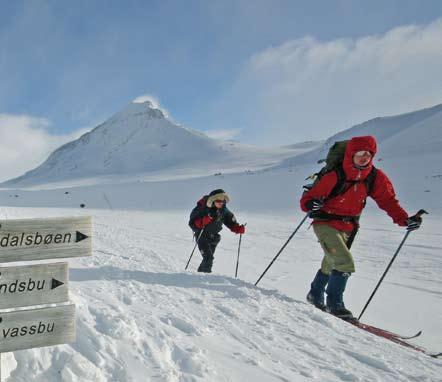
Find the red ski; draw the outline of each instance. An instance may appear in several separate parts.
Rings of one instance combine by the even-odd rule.
[[[420,331],[414,335],[408,337],[404,336],[370,325],[362,323],[355,319],[353,320],[344,320],[349,323],[361,329],[378,336],[389,340],[393,342],[420,352],[435,358],[442,356],[442,353],[432,354],[429,353],[424,349],[416,345],[406,342],[405,339],[415,338],[421,335],[423,331]]]

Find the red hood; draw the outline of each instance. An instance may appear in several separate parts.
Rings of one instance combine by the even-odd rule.
[[[372,165],[373,158],[377,151],[377,146],[376,139],[372,136],[361,136],[352,138],[348,143],[346,149],[343,165],[344,172],[346,173],[347,179],[352,180],[365,179],[371,171],[373,164]],[[361,169],[356,168],[353,163],[353,155],[358,151],[370,151],[372,154],[372,158],[369,164],[365,168]]]

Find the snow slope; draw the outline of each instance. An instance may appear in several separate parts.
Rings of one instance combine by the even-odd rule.
[[[305,153],[301,153],[285,160],[280,166],[283,167],[291,167],[303,164],[315,162],[326,157],[329,148],[337,141],[347,140],[354,136],[372,135],[376,137],[378,144],[378,156],[384,157],[385,155],[396,156],[407,156],[410,154],[419,154],[423,152],[423,148],[428,148],[427,144],[436,138],[435,144],[431,147],[431,151],[438,154],[442,151],[436,142],[440,142],[442,135],[442,127],[440,124],[442,117],[442,104],[433,107],[395,116],[385,117],[378,117],[342,131],[328,138],[323,145]],[[409,131],[414,131],[413,136],[408,138],[400,138],[405,134],[406,137]]]
[[[46,183],[57,183],[75,180],[77,185],[81,179],[83,184],[102,182],[113,183],[136,179],[166,179],[182,177],[198,176],[222,172],[243,171],[269,167],[292,155],[311,149],[312,142],[305,147],[301,146],[267,149],[244,145],[237,142],[212,139],[201,133],[179,126],[166,117],[161,110],[155,108],[148,100],[142,103],[131,103],[126,108],[78,139],[66,144],[53,152],[42,165],[15,179],[5,182],[4,186],[20,187]]]
[[[442,373],[442,362],[366,333],[315,309],[303,301],[307,283],[319,261],[320,249],[312,244],[311,232],[302,229],[300,236],[269,272],[258,289],[252,284],[288,234],[290,220],[266,215],[237,213],[238,219],[249,221],[249,231],[244,237],[238,280],[232,277],[236,256],[237,236],[224,232],[214,267],[216,273],[209,275],[195,274],[199,254],[192,260],[190,273],[182,271],[192,247],[184,211],[136,212],[92,210],[87,212],[94,215],[94,252],[92,258],[71,260],[70,281],[71,298],[77,305],[77,340],[74,344],[20,351],[3,355],[3,375],[6,381],[203,381],[240,381],[246,378],[255,381],[438,381]],[[436,271],[441,265],[437,251],[414,246],[420,265],[437,277],[432,281],[416,272],[396,286],[397,270],[375,302],[385,301],[385,293],[391,289],[398,295],[426,296],[424,300],[435,303],[425,311],[438,316],[436,339],[440,345],[441,293]],[[377,253],[394,248],[392,244],[378,242],[373,253],[362,252],[360,281],[373,283],[381,265],[376,263]],[[7,208],[1,211],[10,218],[81,214],[87,211]],[[440,248],[440,235],[436,229],[429,229],[424,235],[428,245]],[[418,317],[403,317],[412,321],[406,331],[414,330],[420,321]],[[349,304],[355,308],[360,307],[363,302],[353,303],[356,285],[349,297]],[[379,233],[375,230],[363,239],[373,240]],[[396,237],[397,232],[388,231],[390,236]],[[376,311],[379,307],[373,306],[369,310]]]

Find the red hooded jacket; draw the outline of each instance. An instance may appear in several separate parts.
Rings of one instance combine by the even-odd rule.
[[[367,195],[367,189],[363,180],[370,174],[373,165],[372,161],[377,149],[376,141],[374,137],[370,136],[353,137],[347,144],[343,165],[343,169],[346,176],[346,180],[353,181],[360,181],[351,186],[345,193],[329,199],[327,197],[333,189],[338,179],[336,172],[334,171],[325,174],[313,188],[304,193],[300,201],[301,209],[305,212],[309,212],[305,205],[309,200],[324,198],[325,202],[321,210],[329,214],[348,216],[359,216],[364,208]],[[381,209],[385,210],[395,223],[401,226],[407,226],[406,222],[408,215],[405,210],[401,207],[396,197],[393,185],[385,173],[378,169],[376,176],[370,195]],[[353,163],[353,155],[359,151],[369,151],[373,154],[370,163],[362,169],[355,167]],[[323,221],[314,220],[312,224],[326,224],[342,231],[352,231],[354,228],[354,223],[339,220]]]

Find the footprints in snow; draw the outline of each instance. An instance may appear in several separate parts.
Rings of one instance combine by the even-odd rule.
[[[139,337],[138,328],[134,320],[126,315],[122,314],[115,314],[112,312],[99,310],[89,306],[90,313],[94,316],[95,320],[95,329],[101,333],[109,336],[116,339],[123,339],[127,337],[135,338]]]
[[[186,321],[185,320],[172,315],[167,315],[169,316],[162,317],[161,316],[160,321],[169,326],[174,328],[187,335],[191,335],[196,336],[201,334],[200,330],[191,323]]]

